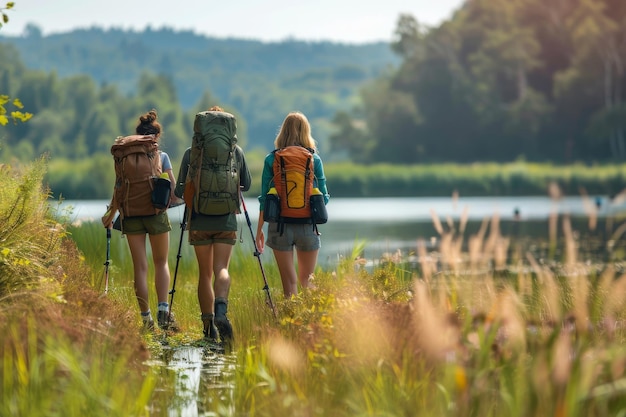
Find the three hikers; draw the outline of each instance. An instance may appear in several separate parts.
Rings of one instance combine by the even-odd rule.
[[[168,155],[157,148],[161,130],[155,110],[142,115],[134,136],[117,139],[111,150],[114,156],[116,171],[116,183],[111,203],[102,221],[110,229],[116,211],[120,213],[114,227],[127,236],[135,272],[135,289],[145,329],[155,328],[148,302],[146,245],[145,236],[149,236],[152,249],[158,302],[158,325],[164,329],[178,329],[170,313],[167,298],[170,279],[168,260],[170,222],[166,212],[170,201],[183,199],[185,203],[184,226],[189,233],[188,241],[194,248],[199,269],[198,298],[204,336],[210,342],[233,343],[232,325],[227,315],[231,278],[228,270],[238,227],[237,221],[243,192],[250,189],[251,177],[243,150],[237,143],[237,127],[235,117],[218,106],[210,109],[196,114],[191,147],[184,152],[176,183]],[[317,152],[310,125],[305,115],[299,112],[292,112],[285,117],[274,143],[276,149],[265,157],[261,186],[259,223],[254,241],[256,251],[262,254],[265,244],[264,223],[269,222],[267,245],[272,248],[280,273],[285,298],[297,294],[298,281],[303,288],[309,288],[321,243],[317,225],[328,221],[325,207],[329,199],[322,161]],[[298,273],[292,256],[295,247],[298,263]],[[169,194],[161,186],[170,187]]]

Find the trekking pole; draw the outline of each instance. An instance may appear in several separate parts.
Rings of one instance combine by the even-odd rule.
[[[185,207],[182,220],[180,226],[181,230],[178,250],[173,282],[172,289],[169,291],[170,297],[169,309],[167,317],[167,323],[169,327],[173,301],[175,290],[176,283],[179,264],[181,257],[181,251],[183,240],[184,232],[186,228],[188,209],[187,205],[185,203]]]
[[[243,196],[240,190],[240,194],[242,205],[244,210],[245,216],[250,232],[252,240],[254,247],[254,255],[258,260],[258,261],[264,282],[264,286],[263,289],[266,293],[269,304],[272,310],[273,315],[275,319],[277,318],[275,308],[270,294],[269,287],[268,283],[261,260],[260,256],[261,254],[258,249],[253,231],[251,222],[245,203]]]
[[[106,232],[107,239],[106,250],[106,259],[104,264],[105,268],[105,284],[104,295],[108,294],[109,275],[110,257],[110,251],[111,233],[111,229],[107,227]]]

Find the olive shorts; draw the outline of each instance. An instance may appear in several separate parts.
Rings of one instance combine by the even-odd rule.
[[[191,230],[189,233],[189,243],[192,245],[207,245],[215,243],[223,243],[233,245],[235,245],[236,241],[236,231],[211,231]]]
[[[171,226],[167,212],[162,212],[162,213],[150,216],[127,217],[122,220],[122,227],[121,229],[124,234],[144,234],[157,235],[171,231]]]
[[[293,224],[287,223],[283,225],[284,229],[282,235],[278,229],[278,223],[269,223],[268,227],[267,246],[275,250],[282,251],[292,251],[294,246],[301,251],[313,251],[318,250],[321,246],[321,239],[314,229],[312,224]]]

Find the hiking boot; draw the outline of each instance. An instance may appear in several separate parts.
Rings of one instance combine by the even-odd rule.
[[[222,342],[227,343],[232,343],[233,337],[233,333],[232,326],[229,320],[226,316],[221,316],[217,317],[216,316],[214,321],[222,341]]]
[[[215,326],[214,319],[214,314],[207,314],[202,316],[203,326],[203,330],[204,338],[210,341],[214,342],[218,342],[220,337],[218,328]]]
[[[232,343],[233,337],[233,332],[231,323],[226,315],[227,311],[227,300],[221,298],[217,298],[214,305],[215,317],[214,321],[217,328],[219,332],[222,342],[229,344]]]
[[[163,330],[168,330],[176,332],[180,330],[180,329],[174,317],[174,314],[167,311],[158,311],[157,318],[158,326]],[[169,321],[168,318],[168,313],[169,315]]]

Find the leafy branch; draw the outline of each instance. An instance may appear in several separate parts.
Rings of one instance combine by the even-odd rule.
[[[5,126],[9,120],[9,116],[7,116],[8,111],[5,107],[5,104],[9,103],[18,109],[23,109],[23,105],[20,100],[16,98],[12,100],[6,95],[0,95],[0,125]],[[27,112],[23,112],[19,110],[15,110],[10,112],[10,117],[16,124],[18,121],[25,122],[31,118],[33,114]]]
[[[0,11],[2,18],[0,22],[0,28],[9,21],[9,17],[5,12],[5,10],[9,10],[13,8],[14,6],[14,2],[9,2],[2,8],[0,8]]]
[[[23,105],[19,99],[15,98],[11,101],[9,96],[0,94],[0,125],[5,126],[9,121],[9,117],[16,124],[18,121],[25,122],[30,119],[33,115],[27,112],[22,112]],[[4,8],[0,8],[1,19],[0,24],[0,28],[9,21],[9,16],[4,12],[13,8],[15,3],[13,2],[7,2]],[[8,103],[18,109],[10,112],[9,116],[7,116],[8,111],[4,105]]]

